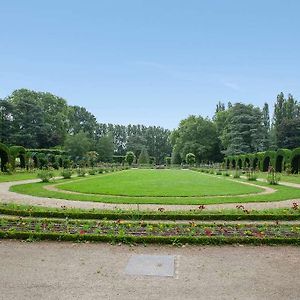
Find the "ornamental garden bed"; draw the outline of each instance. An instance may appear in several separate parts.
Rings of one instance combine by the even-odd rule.
[[[114,222],[105,221],[63,220],[51,219],[11,218],[3,217],[0,221],[0,237],[7,238],[27,238],[63,240],[112,241],[143,242],[172,243],[176,242],[197,243],[243,243],[300,244],[300,224],[295,224],[208,224],[198,224],[191,222],[183,224],[165,223],[129,222],[118,220]]]

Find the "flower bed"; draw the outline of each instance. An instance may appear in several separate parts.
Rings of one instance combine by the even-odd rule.
[[[29,238],[63,240],[114,241],[172,243],[176,242],[213,244],[230,243],[239,243],[300,244],[300,224],[198,224],[191,222],[182,224],[170,223],[123,222],[121,219],[114,222],[109,221],[95,221],[46,219],[16,218],[5,218],[0,219],[0,237],[7,238]]]

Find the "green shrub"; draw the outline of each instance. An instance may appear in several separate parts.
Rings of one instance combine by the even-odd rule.
[[[185,156],[186,162],[187,164],[191,165],[195,163],[195,155],[193,153],[190,153],[186,154],[186,158]]]
[[[273,185],[277,185],[280,179],[280,176],[276,173],[275,169],[271,166],[272,167],[269,167],[268,171],[267,180],[269,184]]]
[[[78,168],[77,171],[78,178],[79,177],[85,177],[86,175],[86,169],[82,168]]]
[[[216,170],[215,174],[218,175],[222,175],[222,174],[221,170]]]
[[[246,176],[248,181],[256,181],[258,177],[255,171],[251,168],[249,168],[246,172]]]
[[[94,169],[89,169],[88,172],[89,175],[96,175],[96,170]]]
[[[63,169],[61,173],[61,176],[65,179],[70,179],[72,175],[72,170],[68,169]]]
[[[223,172],[222,175],[226,177],[230,176],[229,172],[227,171]]]
[[[135,155],[132,151],[131,151],[130,151],[126,153],[125,160],[129,165],[130,167],[136,158]]]
[[[241,174],[241,171],[239,169],[235,169],[234,173],[233,174],[233,178],[240,178]]]
[[[53,180],[54,175],[52,171],[48,170],[40,170],[37,175],[38,178],[41,179],[42,182],[49,182],[52,178]]]

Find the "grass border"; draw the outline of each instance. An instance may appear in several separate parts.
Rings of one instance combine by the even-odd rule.
[[[95,242],[107,242],[131,244],[137,243],[162,244],[168,244],[177,245],[184,244],[207,245],[249,244],[252,245],[295,245],[300,246],[300,238],[267,238],[245,237],[200,237],[174,236],[168,237],[146,236],[140,237],[125,235],[121,237],[117,236],[112,237],[107,235],[99,235],[93,234],[87,235],[59,233],[53,233],[21,232],[8,232],[0,231],[0,238],[5,239],[37,240],[36,241],[42,240],[61,241],[84,242],[84,241]]]

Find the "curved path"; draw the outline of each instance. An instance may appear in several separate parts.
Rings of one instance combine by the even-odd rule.
[[[198,205],[170,205],[148,204],[120,204],[106,203],[82,201],[76,201],[42,197],[33,196],[21,194],[9,191],[11,186],[16,185],[37,182],[40,180],[35,179],[31,180],[8,182],[0,183],[0,203],[11,203],[58,208],[63,207],[69,208],[92,209],[111,209],[134,210],[152,210],[157,211],[160,207],[170,211],[173,210],[186,210],[197,209]],[[243,206],[247,209],[253,209],[257,210],[261,209],[280,208],[290,208],[294,202],[298,202],[300,205],[300,199],[290,199],[290,200],[267,202],[262,202],[242,203]],[[213,210],[226,209],[232,209],[236,208],[236,205],[241,205],[241,203],[225,203],[226,204],[217,204],[205,205],[205,209]],[[293,187],[300,188],[300,185],[293,184]]]

